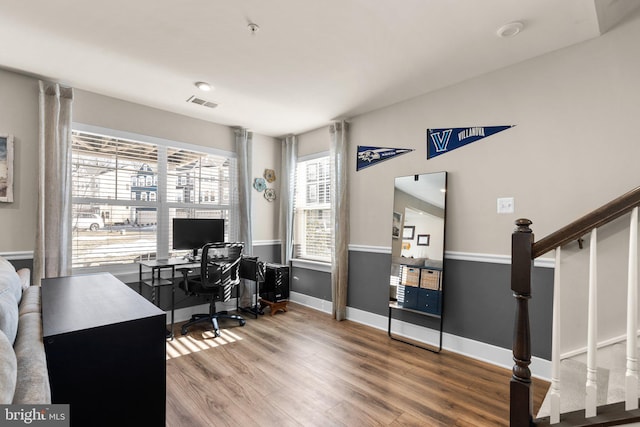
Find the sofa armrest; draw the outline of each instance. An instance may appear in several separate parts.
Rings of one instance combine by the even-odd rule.
[[[26,268],[23,268],[16,271],[20,279],[22,286],[23,291],[27,289],[31,284],[31,278],[30,269]]]

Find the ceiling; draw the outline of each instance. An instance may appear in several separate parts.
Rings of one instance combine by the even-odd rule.
[[[0,67],[59,82],[77,88],[229,126],[242,126],[267,136],[297,134],[326,125],[336,119],[345,119],[408,99],[558,49],[601,35],[637,6],[635,0],[326,0],[114,0],[98,2],[82,0],[32,1],[0,0]],[[514,38],[500,38],[495,33],[499,27],[514,20],[524,23],[524,30]],[[212,109],[186,101],[193,95],[219,105]],[[193,84],[204,80],[216,88],[210,92],[199,91]],[[257,32],[249,31],[249,22],[260,26]]]
[[[413,197],[440,208],[444,209],[445,205],[446,179],[446,172],[436,172],[424,174],[400,177],[396,177],[394,185],[395,189],[403,192]]]

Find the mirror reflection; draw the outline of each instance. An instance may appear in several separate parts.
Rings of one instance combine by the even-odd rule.
[[[395,178],[392,236],[392,259],[390,281],[390,300],[400,308],[417,310],[436,315],[441,315],[441,302],[444,250],[447,175],[446,171]]]

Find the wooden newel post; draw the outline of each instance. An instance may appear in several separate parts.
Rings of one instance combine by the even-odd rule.
[[[534,236],[529,226],[533,223],[527,219],[519,219],[515,221],[516,228],[512,235],[512,251],[511,286],[516,302],[516,308],[513,341],[513,356],[514,364],[512,377],[510,383],[510,427],[530,427],[533,419],[532,415],[533,411],[531,373],[529,366],[531,362],[531,346],[528,304],[531,295],[532,247],[534,240]]]

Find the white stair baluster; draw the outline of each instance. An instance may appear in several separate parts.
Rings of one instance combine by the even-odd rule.
[[[635,207],[631,214],[630,227],[628,273],[627,317],[627,328],[626,373],[625,377],[626,389],[626,399],[625,410],[630,411],[638,408],[638,378],[637,355],[637,321],[638,277],[638,207]]]
[[[560,422],[560,355],[560,270],[561,248],[557,247],[555,251],[554,285],[553,298],[553,307],[552,346],[552,367],[550,393],[550,423],[555,424]]]
[[[585,411],[585,418],[595,417],[597,413],[597,366],[596,362],[597,344],[597,229],[592,229],[590,241],[589,276],[588,322],[587,353],[587,373],[586,388]]]

